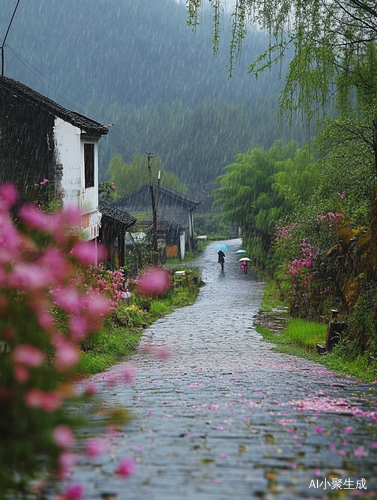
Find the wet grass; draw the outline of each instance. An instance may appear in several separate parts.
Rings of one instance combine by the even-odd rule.
[[[287,322],[284,332],[284,336],[293,343],[301,347],[308,349],[316,349],[317,343],[324,344],[326,343],[327,325],[309,321],[302,319],[292,319]]]
[[[377,361],[371,360],[368,354],[352,357],[351,353],[347,353],[342,345],[336,346],[333,350],[322,355],[318,354],[316,347],[317,343],[324,345],[326,344],[327,325],[301,319],[290,319],[283,324],[284,328],[277,330],[276,325],[279,320],[274,320],[269,313],[265,318],[265,322],[259,320],[260,323],[256,327],[257,332],[261,334],[266,341],[273,342],[276,346],[273,350],[287,354],[298,356],[321,364],[331,370],[340,372],[346,375],[351,375],[362,381],[371,382],[377,380]],[[270,312],[277,307],[281,308],[280,294],[275,284],[271,280],[266,285],[260,313]]]

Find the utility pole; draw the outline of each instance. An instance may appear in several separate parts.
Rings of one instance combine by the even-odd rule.
[[[153,158],[152,152],[147,154],[148,160],[149,178],[150,190],[151,194],[152,214],[152,246],[153,254],[152,261],[155,266],[158,262],[158,255],[157,232],[157,214],[155,200],[153,187],[152,176],[151,162]]]
[[[7,37],[17,9],[19,4],[20,0],[18,0],[9,24],[2,44],[0,48],[1,50],[1,76],[4,76],[4,49]]]

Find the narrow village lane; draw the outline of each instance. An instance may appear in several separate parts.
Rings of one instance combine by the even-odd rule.
[[[261,302],[263,287],[252,271],[244,275],[235,254],[241,240],[230,240],[231,250],[226,253],[225,269],[222,274],[212,243],[194,265],[200,267],[205,284],[194,305],[177,311],[158,321],[145,332],[142,342],[156,346],[169,346],[172,356],[163,362],[148,354],[138,353],[130,361],[137,370],[135,384],[111,386],[110,382],[122,368],[123,364],[93,378],[106,405],[124,406],[132,410],[135,418],[114,437],[112,453],[91,459],[85,458],[76,466],[73,480],[85,483],[87,500],[145,500],[237,500],[250,499],[283,500],[325,498],[377,498],[377,441],[376,384],[361,383],[352,378],[329,372],[322,365],[273,351],[273,346],[256,333],[253,321]],[[125,456],[134,458],[138,464],[135,474],[125,481],[113,473],[118,460]]]

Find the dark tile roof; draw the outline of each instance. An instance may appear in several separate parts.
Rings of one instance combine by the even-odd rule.
[[[37,104],[41,107],[55,116],[83,130],[88,133],[92,133],[96,135],[106,135],[108,132],[108,128],[91,119],[73,111],[68,110],[50,99],[19,82],[7,77],[0,76],[0,92],[2,88],[12,92],[15,96],[20,97],[30,102]]]
[[[175,202],[181,206],[185,206],[189,208],[189,209],[193,209],[201,203],[201,201],[196,200],[186,195],[177,192],[161,185],[158,188],[158,185],[154,183],[153,185],[155,200],[157,204],[158,200],[158,193],[161,200],[166,197],[171,199]],[[122,207],[134,207],[143,196],[148,197],[150,196],[150,185],[144,185],[143,187],[127,196],[113,203],[115,206]]]
[[[159,188],[160,192],[160,194],[163,193],[174,198],[183,202],[192,207],[194,207],[198,206],[201,202],[186,195],[179,193],[164,186],[160,185],[160,188],[157,184],[153,184],[154,190],[156,194]]]
[[[137,219],[126,212],[118,209],[100,200],[99,205],[99,210],[103,216],[111,219],[126,226],[126,228],[130,227],[135,224]]]

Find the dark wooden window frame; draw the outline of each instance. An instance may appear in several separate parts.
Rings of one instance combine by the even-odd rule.
[[[85,188],[94,187],[95,183],[95,143],[84,143],[84,166],[85,184]]]

